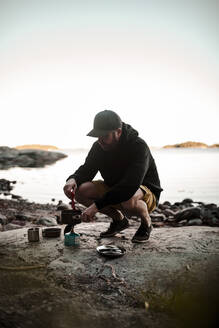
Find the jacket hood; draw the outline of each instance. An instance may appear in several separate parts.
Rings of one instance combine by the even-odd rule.
[[[130,125],[123,122],[122,125],[122,134],[120,138],[120,143],[127,142],[127,141],[136,140],[136,139],[138,136],[138,131],[136,130]]]

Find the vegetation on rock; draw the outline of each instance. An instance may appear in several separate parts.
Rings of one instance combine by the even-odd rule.
[[[34,144],[25,144],[27,145],[22,145],[14,147],[17,149],[35,149],[50,150],[56,150],[59,148],[57,147],[52,145],[48,145]]]
[[[219,144],[208,145],[204,143],[199,142],[187,141],[188,142],[181,143],[170,145],[166,145],[162,148],[214,148],[219,147]]]

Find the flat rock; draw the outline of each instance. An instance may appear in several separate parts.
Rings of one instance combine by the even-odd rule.
[[[66,272],[70,271],[75,274],[86,275],[88,271],[92,275],[100,271],[106,261],[96,251],[97,246],[105,244],[112,244],[125,247],[126,253],[123,257],[111,260],[110,263],[114,265],[116,273],[131,284],[141,284],[145,277],[149,280],[154,278],[155,271],[162,275],[168,272],[173,272],[181,269],[188,264],[196,266],[200,259],[209,259],[213,256],[219,256],[219,227],[197,227],[190,226],[174,228],[154,228],[150,238],[148,242],[144,244],[132,244],[131,239],[137,228],[136,224],[114,237],[101,239],[99,237],[99,233],[107,228],[108,224],[103,222],[98,222],[94,223],[83,223],[77,226],[76,231],[81,234],[79,248],[68,247],[64,246],[64,238],[63,231],[60,238],[43,238],[40,232],[40,242],[35,244],[27,242],[27,228],[20,229],[15,233],[12,231],[1,232],[0,247],[7,247],[9,252],[15,248],[20,257],[24,258],[27,263],[32,261],[39,262],[47,263],[49,268],[56,274],[60,275],[59,270],[62,271],[66,268]],[[31,250],[34,244],[34,255]],[[16,245],[11,241],[16,239]]]
[[[7,281],[7,285],[2,283],[0,293],[3,297],[0,303],[0,310],[8,314],[17,324],[17,318],[13,314],[23,314],[19,322],[22,328],[27,328],[22,323],[30,319],[30,327],[43,326],[47,327],[52,318],[53,328],[70,327],[75,320],[80,320],[75,326],[80,328],[87,327],[101,328],[103,324],[102,318],[107,322],[113,321],[109,328],[117,326],[127,328],[139,327],[166,328],[180,327],[173,320],[169,326],[169,319],[162,312],[167,300],[167,292],[179,299],[180,294],[174,294],[176,283],[177,291],[190,288],[194,280],[196,285],[200,281],[200,286],[205,286],[207,282],[212,281],[211,270],[217,278],[219,271],[219,228],[206,226],[188,226],[176,228],[154,228],[148,242],[144,244],[132,244],[131,239],[140,224],[133,220],[130,227],[114,237],[110,238],[100,239],[99,234],[109,226],[109,222],[98,221],[94,223],[81,223],[75,227],[76,232],[81,234],[79,247],[64,247],[63,225],[61,237],[55,238],[42,238],[42,228],[40,228],[40,242],[28,242],[27,235],[27,227],[12,231],[0,232],[1,263],[0,267],[1,281]],[[126,249],[126,255],[113,259],[108,259],[98,254],[96,250],[97,246],[110,244],[122,246]],[[190,296],[187,297],[181,305],[183,316],[190,318],[191,311],[188,311]],[[159,315],[152,310],[161,304]],[[147,301],[149,305],[149,312],[144,312]],[[27,270],[32,267],[43,267],[43,269]],[[192,309],[196,309],[197,304],[195,298],[195,304],[191,303]],[[199,299],[199,306],[206,299]],[[197,324],[197,311],[194,315]],[[4,269],[10,263],[9,270]],[[35,289],[41,283],[41,289]],[[215,301],[211,301],[212,307]],[[201,320],[197,326],[201,326]],[[185,311],[186,304],[188,313]],[[11,294],[7,296],[10,290]]]

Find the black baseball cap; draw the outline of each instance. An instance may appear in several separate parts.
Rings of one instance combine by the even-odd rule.
[[[108,134],[109,132],[117,129],[121,127],[122,126],[122,122],[121,119],[118,114],[117,114],[113,111],[109,110],[105,110],[96,114],[95,118],[94,119],[93,129],[87,134],[87,136],[96,137],[104,136]]]

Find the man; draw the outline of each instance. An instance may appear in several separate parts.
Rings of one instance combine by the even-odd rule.
[[[141,221],[140,227],[132,238],[132,242],[142,243],[148,240],[152,229],[151,219],[149,213],[153,211],[158,203],[161,191],[160,183],[155,162],[145,141],[138,136],[138,132],[129,125],[121,121],[120,117],[114,112],[110,110],[104,110],[95,116],[93,128],[87,135],[98,138],[89,152],[84,164],[77,169],[75,173],[68,177],[67,181],[64,187],[64,192],[67,197],[71,198],[71,191],[75,191],[75,199],[88,208],[82,213],[82,219],[88,222],[93,220],[94,216],[97,212],[104,213],[113,219],[107,231],[100,233],[101,238],[110,237],[123,230],[129,227],[129,223],[126,216],[134,215],[140,217]],[[92,181],[98,171],[104,180]]]

